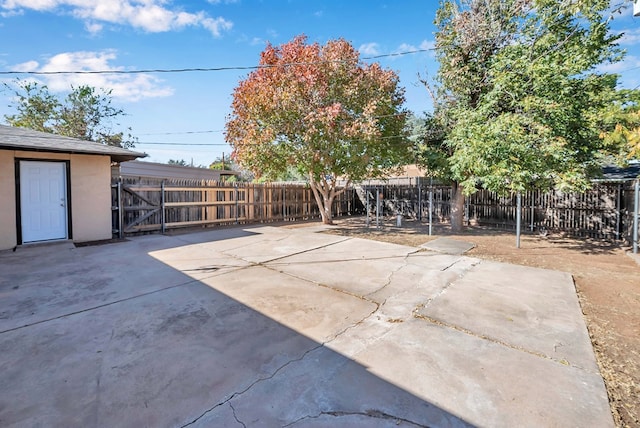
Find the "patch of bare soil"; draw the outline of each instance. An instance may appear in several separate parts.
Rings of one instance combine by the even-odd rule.
[[[338,220],[331,233],[394,243],[416,247],[438,237],[442,236],[474,243],[476,247],[468,252],[469,256],[516,264],[570,272],[573,276],[582,308],[602,375],[605,381],[615,423],[619,427],[640,427],[640,338],[640,266],[624,252],[630,249],[620,245],[596,240],[570,238],[557,235],[523,234],[521,238],[521,248],[517,250],[515,232],[475,226],[467,226],[462,234],[452,234],[447,226],[434,226],[432,236],[428,236],[428,225],[406,220],[401,227],[395,227],[395,219],[387,219],[381,223],[379,230],[373,225],[367,228],[363,217]]]

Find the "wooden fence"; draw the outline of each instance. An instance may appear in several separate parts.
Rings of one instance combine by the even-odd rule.
[[[218,224],[240,224],[281,221],[293,221],[321,218],[311,189],[307,185],[282,183],[272,184],[227,183],[192,180],[120,179],[113,182],[113,229],[116,236],[184,227],[203,227]],[[583,193],[533,190],[522,194],[522,230],[564,232],[572,236],[632,242],[633,228],[634,193],[632,182],[596,183],[593,188]],[[426,222],[430,215],[434,222],[445,223],[449,221],[452,190],[450,186],[431,184],[427,179],[414,179],[394,182],[367,182],[349,189],[334,200],[333,211],[335,217],[366,214],[369,202],[369,213],[374,214],[377,200],[380,194],[381,215],[400,215]],[[465,223],[512,229],[516,224],[516,195],[504,196],[482,190],[465,199]]]
[[[136,179],[119,178],[112,183],[113,217],[112,215],[113,233],[121,237],[127,234],[156,231],[185,227],[201,227],[218,224],[238,224],[264,222],[304,220],[321,217],[311,189],[306,185],[275,184],[221,183],[213,181]],[[333,206],[334,217],[338,217],[363,211],[352,188],[335,198]]]
[[[522,227],[532,231],[543,231],[564,232],[572,236],[612,240],[621,240],[632,241],[633,216],[633,182],[628,182],[596,183],[591,189],[583,193],[535,190],[522,193]],[[396,183],[391,182],[363,183],[360,194],[369,194],[370,212],[375,212],[376,194],[381,194],[384,215],[394,215],[401,214],[405,217],[428,221],[430,208],[433,222],[445,222],[449,221],[452,187],[432,184],[426,179],[414,179]],[[465,203],[465,220],[467,224],[476,224],[509,229],[516,229],[516,195],[502,196],[485,190],[481,190],[467,197]]]

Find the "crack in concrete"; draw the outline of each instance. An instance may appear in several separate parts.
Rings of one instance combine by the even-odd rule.
[[[349,325],[334,335],[329,339],[307,350],[299,357],[291,359],[280,366],[268,376],[259,378],[250,384],[243,390],[232,393],[229,397],[213,406],[191,421],[181,426],[180,428],[184,428],[192,425],[217,408],[225,404],[231,405],[230,401],[246,393],[259,383],[271,380],[274,378],[283,370],[288,366],[292,364],[303,360],[311,353],[322,348],[326,345],[332,342],[352,328],[360,324],[376,312],[378,308],[360,320]],[[242,422],[236,418],[241,424]]]
[[[375,294],[382,290],[391,284],[393,279],[394,275],[409,265],[408,258],[413,254],[417,253],[420,250],[416,249],[416,250],[406,253],[402,259],[402,264],[398,268],[391,271],[388,276],[385,284],[376,290],[364,295],[364,298]],[[381,306],[385,304],[387,299],[380,305]]]
[[[274,242],[279,242],[285,240],[290,236],[285,236],[274,239],[268,239],[266,238],[257,243],[256,242],[252,242],[235,247],[229,248],[222,250],[213,250],[232,257],[236,257],[231,254],[226,254],[227,251],[234,251],[245,248],[254,246],[260,244],[264,244]],[[202,244],[211,243],[209,242],[205,242]],[[231,239],[237,239],[236,237]]]
[[[423,308],[426,309],[432,302],[438,298],[448,290],[452,286],[457,282],[455,280],[447,283],[436,295],[429,299],[425,302],[417,306],[414,310],[414,316],[419,313],[417,311]],[[471,270],[482,263],[482,260],[477,260],[462,270],[458,275],[458,279],[463,277]],[[440,270],[443,272],[447,270],[454,265],[462,259],[458,259],[448,266]]]
[[[466,328],[456,325],[444,322],[440,320],[418,313],[417,310],[413,312],[415,318],[424,320],[431,323],[442,327],[449,328],[462,333],[499,345],[534,356],[552,361],[563,365],[594,374],[600,374],[581,366],[575,365],[564,359],[557,359],[543,353],[527,349],[484,334],[474,332]]]
[[[241,425],[245,428],[246,428],[246,424],[239,419],[236,413],[236,411],[234,407],[231,403],[228,403],[231,409],[235,420]]]
[[[419,319],[447,328],[455,330],[483,340],[485,340],[515,350],[523,352],[541,358],[547,359],[563,365],[578,369],[587,372],[592,373],[592,371],[586,368],[572,364],[568,361],[564,359],[557,359],[545,354],[508,343],[499,339],[482,334],[473,332],[473,331],[460,326],[448,323],[423,314],[419,313],[420,309],[425,309],[435,300],[443,294],[452,286],[457,282],[451,281],[435,296],[424,303],[416,307],[413,312],[413,317]],[[483,260],[478,260],[466,268],[459,274],[458,279],[462,278],[465,275],[472,269],[481,264]],[[450,267],[459,261],[455,261]]]
[[[459,263],[462,259],[463,258],[458,258],[450,264],[439,270],[442,272],[444,272],[451,268],[455,265]],[[465,274],[468,269],[464,271]],[[475,264],[471,265],[474,266],[475,266]]]
[[[405,423],[415,427],[425,428],[429,428],[429,426],[401,417],[389,414],[379,410],[371,409],[364,412],[360,411],[323,411],[315,415],[307,415],[302,417],[283,426],[283,428],[291,427],[303,421],[311,419],[317,419],[323,416],[341,417],[352,416],[362,416],[370,418],[392,421],[397,425],[401,423]]]
[[[273,265],[283,265],[306,264],[315,264],[313,265],[328,263],[344,262],[357,261],[371,261],[390,260],[400,258],[405,256],[399,255],[389,255],[391,256],[369,257],[365,258],[361,257],[357,258],[345,258],[325,260],[313,261],[309,261],[293,262],[285,261],[281,263],[273,263],[270,261],[263,263],[269,263]],[[421,251],[419,250],[409,253],[412,254],[418,253]]]
[[[258,378],[241,391],[237,391],[233,393],[227,398],[211,407],[189,422],[180,427],[183,428],[193,425],[205,416],[219,407],[230,402],[231,400],[244,394],[250,390],[256,385],[261,382],[273,379],[278,373],[289,365],[302,360],[310,353],[322,347],[324,344],[322,343],[312,348],[307,350],[299,357],[290,360],[276,369],[273,373],[265,377]]]

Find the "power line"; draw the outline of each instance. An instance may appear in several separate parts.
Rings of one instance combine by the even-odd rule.
[[[231,145],[227,143],[190,143],[168,142],[144,142],[136,141],[135,144],[138,145],[148,145],[171,146],[224,146],[231,147]],[[420,137],[423,135],[417,134],[412,135],[394,135],[378,137],[375,139],[382,140],[400,138],[405,138],[407,139],[415,137]],[[348,140],[343,140],[343,142],[354,143],[361,142],[365,142],[365,140],[359,139],[352,139]],[[248,143],[252,145],[257,144],[263,144],[261,143]]]
[[[183,143],[161,142],[141,142],[137,141],[133,143],[136,145],[165,145],[170,146],[168,145],[175,146],[229,146],[229,144],[223,143]]]
[[[86,70],[64,71],[0,71],[0,75],[52,75],[73,74],[77,75],[104,74],[116,74],[120,75],[127,74],[162,73],[208,72],[231,71],[241,71],[280,67],[307,65],[311,65],[330,62],[346,62],[343,60],[335,60],[331,61],[309,62],[292,63],[272,65],[240,66],[219,67],[205,68],[200,67],[196,68],[155,69],[129,70]],[[427,49],[415,49],[415,50],[378,55],[366,57],[362,57],[361,60],[367,60],[401,56],[425,52],[435,50],[432,48]]]
[[[154,136],[173,135],[196,134],[217,133],[224,132],[224,130],[205,130],[203,131],[180,131],[172,132],[150,133],[141,133],[143,134],[138,133],[135,135],[142,136]]]
[[[148,133],[136,133],[136,136],[154,136],[177,135],[196,134],[219,133],[226,131],[222,129],[220,130],[214,130],[192,131],[176,131],[170,132]],[[383,115],[371,116],[366,117],[369,119],[378,119],[382,118],[398,116],[406,114],[405,112],[398,112],[396,113]]]

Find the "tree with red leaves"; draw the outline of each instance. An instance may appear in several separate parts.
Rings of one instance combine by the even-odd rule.
[[[234,148],[233,157],[241,165],[251,170],[259,177],[274,178],[292,165],[308,179],[325,224],[332,224],[332,201],[354,181],[378,177],[404,161],[410,152],[404,129],[406,112],[403,108],[404,91],[395,72],[383,69],[378,63],[364,64],[351,44],[342,39],[332,40],[323,45],[317,43],[307,44],[306,36],[299,36],[280,46],[268,45],[261,54],[259,67],[240,83],[233,93],[232,114],[227,118],[225,139]],[[345,186],[338,187],[338,180],[344,180]]]

